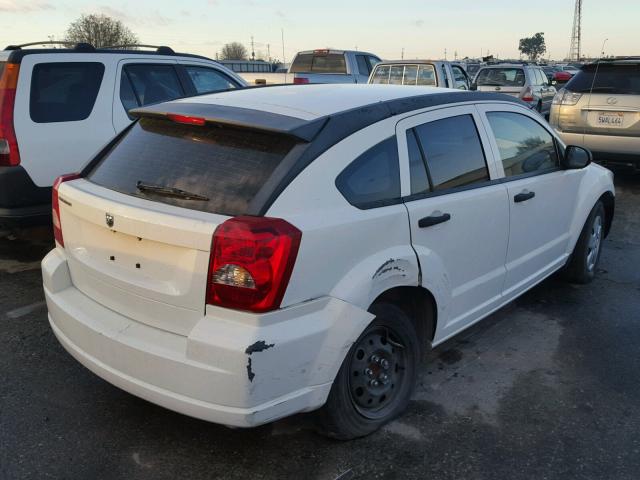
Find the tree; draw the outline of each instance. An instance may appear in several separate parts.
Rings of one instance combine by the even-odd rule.
[[[546,51],[546,46],[543,32],[538,32],[534,36],[520,39],[519,44],[519,51],[523,54],[527,56],[532,61],[536,61],[539,56],[543,55]]]
[[[107,16],[103,14],[92,14],[88,15],[83,15],[78,19],[70,24],[65,35],[65,40],[74,43],[89,43],[98,48],[123,45],[134,45],[139,42],[136,35],[120,21]]]
[[[248,56],[248,52],[244,45],[238,42],[233,42],[224,45],[222,49],[221,56],[221,60],[246,60]]]

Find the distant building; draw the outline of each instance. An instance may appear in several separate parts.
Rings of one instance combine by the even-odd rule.
[[[219,62],[236,73],[269,73],[275,70],[275,65],[264,61],[256,60],[255,61],[249,60],[223,60]]]

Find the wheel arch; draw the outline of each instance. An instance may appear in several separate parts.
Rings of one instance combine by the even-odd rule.
[[[607,237],[610,231],[612,225],[615,209],[615,197],[613,193],[608,191],[601,195],[599,199],[603,204],[605,211],[605,238]]]
[[[422,346],[429,346],[434,338],[436,330],[438,317],[436,300],[433,294],[428,290],[421,286],[398,286],[386,290],[376,297],[372,304],[381,303],[391,303],[401,308],[414,323]]]

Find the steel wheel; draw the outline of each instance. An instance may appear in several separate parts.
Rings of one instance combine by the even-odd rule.
[[[599,214],[594,219],[588,241],[586,262],[587,270],[591,272],[595,268],[598,258],[601,245],[602,235],[603,231],[602,218]]]
[[[352,403],[358,412],[363,416],[369,419],[376,419],[385,417],[395,406],[405,375],[405,370],[408,358],[406,348],[397,341],[397,336],[388,328],[382,326],[372,330],[358,342],[353,351],[350,363],[350,369],[349,390]]]

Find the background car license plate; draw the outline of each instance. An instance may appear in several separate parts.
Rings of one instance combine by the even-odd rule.
[[[624,113],[620,112],[599,112],[597,116],[597,124],[601,126],[614,127],[623,127]]]

